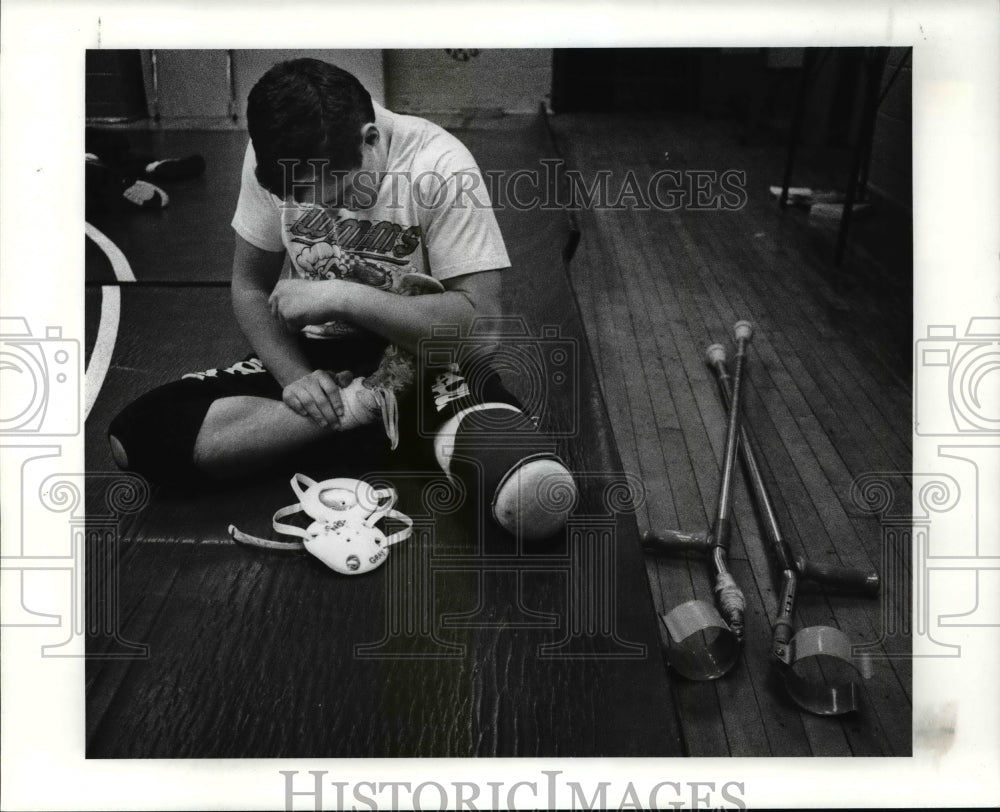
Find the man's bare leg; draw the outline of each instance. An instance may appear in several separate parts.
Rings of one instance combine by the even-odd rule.
[[[292,451],[330,436],[331,429],[320,427],[312,419],[300,415],[280,401],[252,396],[235,396],[217,399],[210,407],[196,439],[194,449],[194,461],[197,467],[214,476],[224,478],[252,473],[267,467]]]

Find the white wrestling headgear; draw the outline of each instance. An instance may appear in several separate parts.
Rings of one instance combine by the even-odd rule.
[[[318,483],[303,474],[296,474],[290,482],[300,501],[276,511],[272,522],[275,532],[302,538],[302,542],[272,541],[245,534],[232,525],[227,529],[234,541],[270,549],[305,549],[332,569],[343,574],[363,574],[380,566],[388,556],[388,547],[411,536],[413,520],[393,507],[398,496],[392,487],[378,489],[361,480],[346,478],[329,479]],[[405,523],[405,528],[388,536],[375,525],[384,518],[389,518]],[[280,521],[298,512],[306,512],[314,521],[305,529]],[[300,483],[305,483],[306,489],[302,489]]]

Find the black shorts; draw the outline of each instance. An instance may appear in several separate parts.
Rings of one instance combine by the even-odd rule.
[[[129,405],[111,421],[107,432],[121,443],[127,455],[130,469],[155,483],[199,487],[211,484],[211,480],[194,465],[193,455],[196,439],[209,409],[214,401],[227,397],[253,396],[282,401],[283,388],[255,356],[251,355],[228,367],[191,373],[146,393]],[[359,377],[367,376],[377,369],[386,345],[381,339],[366,338],[333,341],[302,339],[301,344],[311,367],[335,372],[349,370]],[[427,437],[427,416],[433,412],[433,393],[428,389],[400,399],[399,424],[401,447],[419,455],[420,449],[413,447],[420,435]],[[374,447],[388,449],[384,428],[378,423],[341,434],[331,434],[328,445],[343,450],[354,449],[353,457]],[[479,398],[521,405],[506,389],[495,372],[476,376]],[[424,415],[423,426],[417,427],[418,414]],[[423,398],[424,409],[417,408],[417,397]]]
[[[124,447],[129,463],[129,469],[156,483],[205,485],[209,480],[193,465],[193,452],[198,433],[213,402],[226,397],[252,396],[282,401],[283,388],[256,356],[250,355],[228,367],[190,373],[145,394],[129,405],[111,421],[108,430]],[[349,370],[358,376],[367,376],[377,368],[386,344],[380,341],[367,339],[334,341],[302,339],[300,343],[312,368],[334,371]]]

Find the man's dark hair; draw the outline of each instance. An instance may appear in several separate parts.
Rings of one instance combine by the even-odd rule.
[[[248,97],[247,122],[257,161],[256,177],[264,188],[283,199],[287,196],[293,179],[290,170],[279,162],[296,161],[301,168],[310,160],[324,159],[331,171],[349,171],[359,167],[362,159],[361,127],[376,119],[370,94],[353,75],[331,64],[311,58],[301,58],[279,63],[273,67],[255,84]]]

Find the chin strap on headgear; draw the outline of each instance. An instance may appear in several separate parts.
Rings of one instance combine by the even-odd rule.
[[[273,514],[272,526],[276,533],[299,537],[303,541],[278,541],[264,539],[244,533],[231,524],[228,528],[229,535],[237,542],[268,549],[293,550],[305,549],[336,571],[345,574],[360,574],[373,570],[387,560],[389,547],[410,537],[414,521],[393,507],[398,496],[392,487],[379,489],[361,480],[346,478],[329,479],[318,483],[303,474],[296,474],[291,481],[292,489],[300,499],[297,503],[279,509]],[[384,518],[393,519],[404,524],[404,528],[388,536],[375,525]],[[304,512],[314,520],[306,529],[281,521],[299,512]]]

